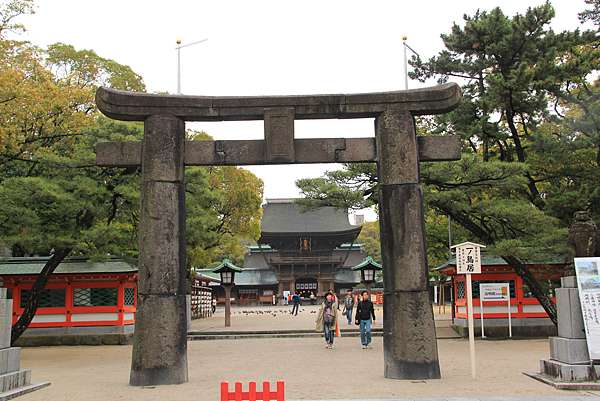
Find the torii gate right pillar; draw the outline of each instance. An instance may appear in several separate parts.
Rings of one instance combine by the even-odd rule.
[[[424,215],[421,189],[419,183],[419,163],[414,119],[409,111],[390,108],[379,115],[375,121],[378,162],[380,223],[382,257],[384,269],[384,312],[383,316],[385,377],[395,379],[440,379],[440,371],[433,313],[428,288],[428,271],[426,247],[424,232]]]

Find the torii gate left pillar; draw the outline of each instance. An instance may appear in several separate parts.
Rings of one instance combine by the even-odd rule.
[[[182,383],[187,381],[187,324],[185,294],[185,212],[184,165],[248,165],[265,164],[377,162],[380,185],[380,219],[385,291],[384,304],[384,345],[385,377],[397,379],[434,379],[440,377],[433,315],[428,290],[422,197],[418,171],[420,161],[457,160],[460,156],[460,140],[454,136],[416,137],[413,115],[442,113],[454,109],[460,100],[460,90],[455,83],[424,89],[366,94],[262,97],[200,97],[139,94],[100,88],[96,96],[97,105],[104,114],[115,119],[144,121],[144,138],[141,144],[136,142],[99,143],[97,147],[97,164],[101,166],[142,166],[142,194],[139,235],[140,243],[137,310],[130,379],[130,384],[139,386]],[[185,121],[261,120],[265,121],[265,140],[185,142]],[[294,119],[361,118],[375,117],[375,138],[294,139]]]

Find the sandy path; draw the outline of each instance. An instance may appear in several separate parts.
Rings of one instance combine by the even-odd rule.
[[[125,346],[29,348],[23,350],[23,366],[33,369],[33,381],[51,380],[50,387],[20,398],[24,401],[45,400],[89,401],[94,400],[160,400],[187,401],[218,400],[219,381],[285,380],[287,399],[318,399],[469,396],[484,395],[582,395],[586,393],[562,392],[522,375],[521,371],[536,371],[539,359],[548,355],[548,340],[492,341],[477,341],[479,379],[475,384],[470,377],[468,359],[468,343],[463,340],[439,340],[439,347],[443,379],[425,382],[409,382],[383,379],[382,345],[381,338],[375,338],[375,349],[362,351],[356,338],[336,338],[336,349],[327,351],[320,340],[312,338],[298,339],[271,339],[200,341],[190,342],[188,350],[190,382],[182,385],[151,388],[135,388],[127,386],[131,347]]]

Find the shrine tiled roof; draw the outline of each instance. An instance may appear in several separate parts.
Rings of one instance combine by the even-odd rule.
[[[263,216],[261,222],[261,232],[271,234],[280,233],[330,233],[354,231],[360,232],[360,226],[351,225],[349,221],[347,212],[341,209],[330,207],[323,207],[308,209],[304,206],[297,203],[294,199],[282,201],[274,201],[268,202],[264,207]]]
[[[243,269],[243,270],[235,274],[235,285],[241,286],[276,285],[278,281],[274,271],[261,269]],[[218,274],[213,273],[212,269],[196,269],[196,273],[219,280]]]
[[[67,258],[58,266],[53,274],[76,274],[113,273],[133,273],[138,271],[137,267],[133,264],[118,258],[111,258],[100,261],[92,261],[87,258],[81,257]],[[7,257],[5,258],[0,258],[0,275],[34,275],[40,273],[49,257]]]

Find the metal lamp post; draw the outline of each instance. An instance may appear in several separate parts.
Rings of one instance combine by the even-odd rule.
[[[214,273],[220,273],[220,282],[223,287],[225,291],[225,327],[231,327],[231,290],[234,285],[235,281],[235,272],[241,272],[242,268],[236,266],[228,259],[224,259],[221,264],[214,269],[213,270]]]
[[[181,48],[187,47],[202,43],[208,40],[208,38],[206,38],[199,41],[194,42],[181,45],[182,42],[181,39],[177,39],[176,41],[177,47],[176,45],[177,57],[177,94],[181,94],[181,63],[180,52]]]
[[[409,50],[418,57],[420,57],[419,54],[406,43],[407,37],[408,36],[403,36],[402,39],[403,43],[403,47],[404,65],[405,90],[408,90],[408,66],[407,53],[407,49]]]

